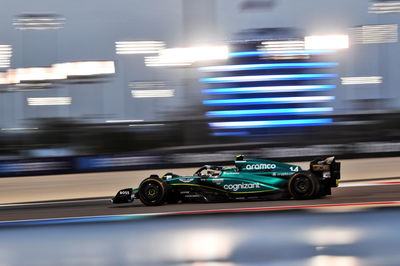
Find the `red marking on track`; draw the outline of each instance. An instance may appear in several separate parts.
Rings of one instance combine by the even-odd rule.
[[[239,212],[255,212],[262,211],[281,210],[304,209],[313,208],[336,207],[352,207],[379,206],[396,205],[400,205],[400,201],[390,201],[386,202],[377,202],[355,203],[331,204],[308,205],[288,206],[267,207],[245,208],[220,209],[212,210],[187,211],[175,212],[166,213],[168,214],[176,215],[183,214],[201,214],[216,213]]]
[[[400,182],[392,181],[388,181],[390,182],[378,182],[374,184],[400,184]]]

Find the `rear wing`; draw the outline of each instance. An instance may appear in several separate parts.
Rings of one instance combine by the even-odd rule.
[[[317,175],[322,177],[323,179],[328,178],[329,178],[330,182],[329,182],[332,187],[337,187],[338,185],[338,181],[341,177],[340,170],[341,166],[340,162],[336,162],[336,160],[334,156],[331,157],[321,158],[314,159],[314,160],[310,162],[310,171]]]

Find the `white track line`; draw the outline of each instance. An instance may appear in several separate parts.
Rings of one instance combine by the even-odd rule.
[[[392,185],[400,185],[400,182],[389,182],[390,181],[386,182],[364,183],[341,183],[340,182],[339,187],[360,187],[375,186]]]
[[[0,204],[0,208],[3,207],[13,207],[30,206],[43,205],[62,204],[75,203],[84,202],[88,202],[103,201],[107,199],[96,198],[98,199],[89,199],[71,200],[64,200],[50,201],[38,202],[20,203],[4,204]]]
[[[105,222],[120,221],[138,218],[141,217],[160,216],[179,215],[202,214],[225,213],[255,212],[266,211],[300,209],[311,209],[333,207],[337,208],[338,207],[370,207],[387,206],[400,205],[400,201],[384,201],[382,202],[370,202],[350,203],[328,204],[306,205],[279,206],[271,207],[259,207],[241,208],[219,209],[214,209],[191,211],[162,212],[154,213],[126,214],[109,215],[91,216],[70,217],[37,219],[19,220],[0,221],[0,226],[5,225],[17,224],[20,223],[24,225],[35,224],[41,224],[45,225],[57,222],[63,223],[96,222]]]

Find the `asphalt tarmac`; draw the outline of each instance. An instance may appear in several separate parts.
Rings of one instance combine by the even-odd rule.
[[[23,203],[13,204],[0,204],[0,221],[26,220],[37,219],[47,219],[73,217],[101,216],[108,215],[141,214],[190,213],[217,212],[228,209],[239,210],[251,208],[264,210],[289,209],[298,206],[304,206],[306,207],[311,205],[319,207],[334,205],[336,207],[351,207],[351,204],[379,203],[400,201],[400,184],[396,182],[389,182],[385,184],[377,183],[344,183],[343,187],[333,188],[332,195],[324,198],[311,200],[285,200],[263,201],[241,202],[213,203],[195,203],[171,204],[153,207],[145,206],[137,199],[134,203],[113,205],[108,198],[77,199],[73,200]]]
[[[1,205],[0,210],[0,220],[25,219],[41,218],[45,220],[0,222],[0,264],[8,266],[31,265],[69,265],[82,266],[87,265],[106,266],[111,265],[126,266],[130,265],[231,266],[247,265],[256,266],[276,266],[280,265],[295,266],[336,266],[340,265],[353,266],[398,266],[400,261],[399,249],[400,241],[398,222],[400,218],[399,197],[400,184],[376,185],[345,187],[335,189],[332,196],[324,199],[304,201],[275,201],[205,204],[181,204],[147,207],[137,204],[121,206],[111,206],[107,199],[89,199],[60,202],[32,203],[21,205]],[[86,218],[45,219],[49,218],[73,216]],[[228,207],[239,212],[226,213]],[[91,215],[110,215],[112,216],[88,217]],[[203,215],[193,215],[194,210]],[[251,207],[257,212],[245,209]],[[209,214],[212,210],[219,214]],[[129,215],[111,215],[125,213]]]
[[[175,204],[152,207],[142,205],[139,200],[130,204],[112,205],[109,199],[121,188],[134,186],[151,171],[116,172],[0,179],[0,265],[14,266],[21,265],[179,265],[199,266],[204,265],[225,266],[248,265],[290,265],[324,266],[328,265],[373,266],[398,266],[400,261],[398,249],[400,242],[398,223],[400,216],[400,184],[398,167],[400,158],[381,158],[375,159],[347,160],[343,165],[342,182],[339,187],[332,190],[332,195],[321,199],[309,200],[286,200],[193,204]],[[194,169],[176,169],[180,174],[191,173]]]

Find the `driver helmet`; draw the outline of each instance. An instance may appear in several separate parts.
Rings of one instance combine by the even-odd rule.
[[[244,155],[237,155],[235,156],[236,160],[237,161],[243,161],[244,159]]]

